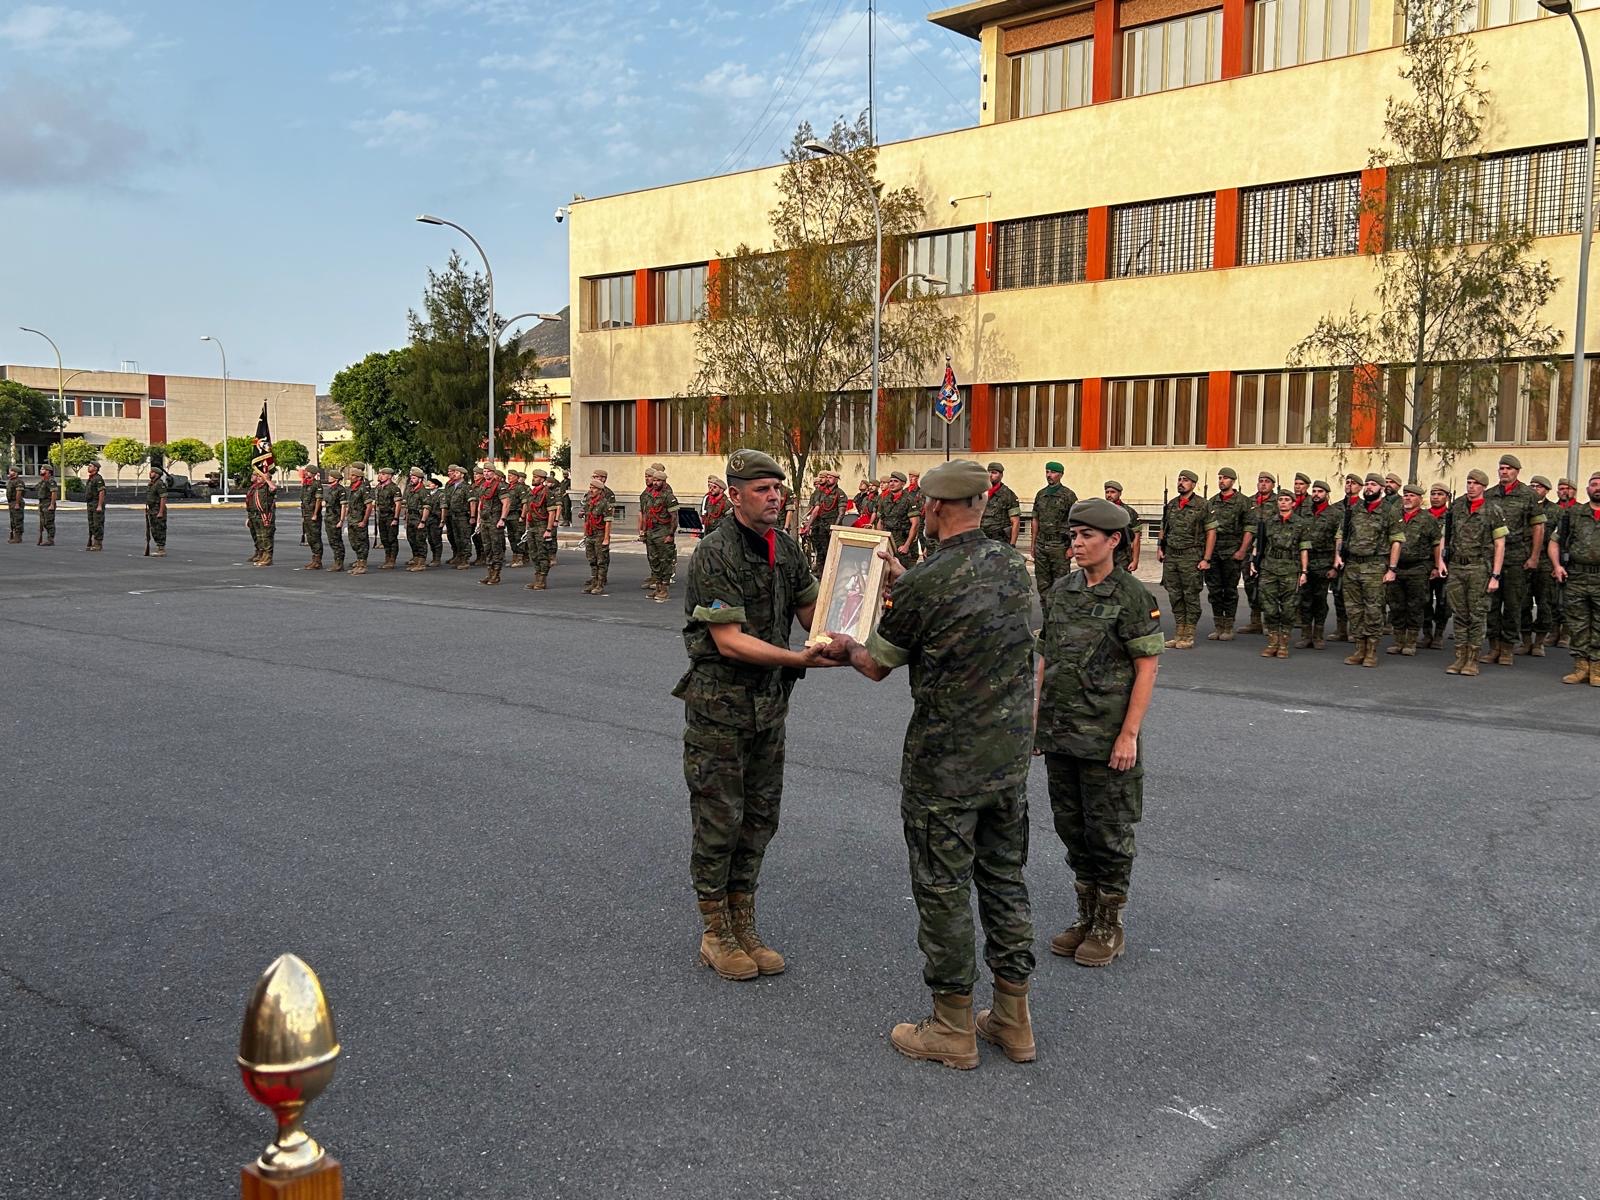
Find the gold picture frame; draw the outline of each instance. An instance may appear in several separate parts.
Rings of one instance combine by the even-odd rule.
[[[875,627],[882,611],[886,564],[876,553],[891,546],[890,533],[881,530],[836,527],[832,530],[818,592],[812,626],[805,645],[827,644],[827,631],[844,633],[863,644]]]

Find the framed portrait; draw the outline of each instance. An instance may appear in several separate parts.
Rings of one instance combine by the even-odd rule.
[[[876,552],[890,547],[890,533],[880,530],[844,528],[835,525],[832,531],[807,645],[827,642],[827,631],[844,633],[862,643],[875,627],[882,610],[886,564]]]

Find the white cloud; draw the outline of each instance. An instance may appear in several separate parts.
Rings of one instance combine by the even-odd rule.
[[[357,119],[349,123],[350,129],[362,137],[367,148],[387,148],[420,149],[428,143],[437,127],[437,120],[428,114],[400,109],[395,109],[380,117]]]
[[[335,84],[354,84],[361,87],[373,87],[379,80],[378,72],[371,65],[364,64],[334,72],[329,75],[329,81]]]
[[[688,90],[709,97],[718,97],[728,101],[743,101],[768,95],[773,85],[766,76],[752,72],[742,63],[725,62],[702,77],[687,84]]]
[[[130,180],[142,162],[152,157],[148,135],[113,116],[113,105],[99,92],[79,86],[70,88],[22,73],[0,87],[0,108],[7,116],[0,124],[0,190],[69,187],[80,184],[119,185]]]
[[[73,9],[62,6],[24,5],[0,21],[0,41],[21,53],[66,55],[80,52],[112,50],[125,46],[134,40],[134,33],[119,19],[108,12]]]

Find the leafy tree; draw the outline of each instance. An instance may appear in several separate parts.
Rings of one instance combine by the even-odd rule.
[[[553,466],[570,473],[572,452],[570,441],[564,441],[552,450],[550,460]]]
[[[119,485],[121,470],[127,467],[136,467],[148,460],[150,456],[150,447],[138,440],[130,437],[116,437],[109,440],[102,451],[102,457],[116,466],[116,478]]]
[[[48,456],[58,475],[73,475],[99,458],[97,450],[80,437],[73,437],[51,445]],[[65,467],[62,466],[63,454],[65,458]]]
[[[410,354],[407,348],[380,353],[375,352],[337,373],[330,386],[330,394],[350,423],[358,458],[399,468],[418,465],[431,472],[435,469],[435,457],[420,437],[417,420],[409,414],[405,400],[397,392],[396,384],[404,371]]]
[[[253,437],[231,436],[227,438],[227,466],[232,486],[239,487],[247,486],[251,476],[251,461],[255,455],[255,443]],[[212,446],[212,457],[219,465],[219,472],[223,459],[223,442],[218,442]]]
[[[1425,447],[1445,466],[1474,447],[1474,429],[1487,423],[1503,361],[1551,354],[1561,335],[1540,317],[1558,282],[1546,261],[1531,261],[1532,229],[1527,219],[1491,211],[1499,193],[1479,156],[1491,115],[1491,95],[1478,78],[1486,67],[1473,40],[1453,35],[1469,26],[1474,0],[1406,0],[1407,35],[1400,74],[1410,93],[1387,100],[1384,124],[1386,145],[1370,153],[1370,166],[1388,168],[1388,196],[1365,196],[1363,209],[1382,229],[1381,243],[1362,248],[1374,256],[1378,276],[1372,310],[1353,304],[1347,313],[1326,314],[1289,355],[1290,365],[1354,368],[1354,408],[1375,418],[1382,429],[1402,429],[1409,444],[1409,479],[1416,481]],[[1383,388],[1376,366],[1410,371],[1409,388]]]
[[[280,476],[286,477],[288,472],[296,470],[310,462],[309,449],[302,443],[293,439],[274,440],[273,447],[274,457]]]
[[[826,143],[850,158],[810,157],[801,147],[814,136],[809,124],[798,129],[778,181],[778,205],[770,212],[771,245],[761,248],[740,244],[708,285],[707,316],[694,330],[699,371],[691,385],[690,408],[725,431],[724,443],[762,448],[785,462],[798,488],[809,465],[836,465],[842,440],[831,431],[844,419],[865,435],[874,308],[884,288],[898,281],[905,239],[922,225],[929,203],[913,186],[887,189],[876,179],[876,154],[864,116],[852,124],[835,122]],[[902,426],[917,386],[955,338],[960,324],[927,289],[914,288],[909,298],[884,307],[880,359],[880,428]],[[874,218],[868,187],[877,193],[882,213],[884,279],[874,280]],[[862,393],[858,405],[844,399],[851,392]]]
[[[329,469],[340,470],[361,459],[361,455],[353,439],[328,444],[321,449],[319,457],[321,466]]]
[[[168,443],[165,448],[165,457],[171,461],[182,463],[188,467],[188,473],[192,478],[196,464],[210,460],[213,454],[213,448],[197,438],[190,437],[178,439]]]
[[[19,434],[53,431],[57,429],[57,411],[50,399],[38,391],[11,380],[0,380],[0,441],[8,444]]]
[[[549,439],[535,436],[531,430],[507,427],[497,438],[496,451],[498,460],[505,466],[514,461],[531,462],[548,448]]]
[[[453,251],[444,272],[429,271],[422,312],[409,312],[410,344],[394,387],[425,448],[432,453],[430,463],[470,462],[482,455],[487,438],[488,408],[486,390],[488,348],[487,283],[477,272],[469,274],[459,254]],[[518,385],[533,376],[535,355],[511,342],[496,354],[494,423],[498,443]]]

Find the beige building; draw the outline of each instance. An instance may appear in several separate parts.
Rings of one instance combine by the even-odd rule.
[[[1353,387],[1349,372],[1286,370],[1287,352],[1325,314],[1371,303],[1375,266],[1360,250],[1373,231],[1361,216],[1363,198],[1386,187],[1384,172],[1367,170],[1369,148],[1381,142],[1385,98],[1402,90],[1394,0],[1108,0],[1061,4],[981,0],[931,15],[931,20],[981,43],[980,117],[976,127],[880,147],[878,171],[888,186],[914,185],[929,199],[924,233],[912,245],[912,262],[951,281],[949,305],[966,331],[949,350],[967,405],[952,437],[958,454],[1005,461],[1017,491],[1030,496],[1047,460],[1061,458],[1080,493],[1114,476],[1145,505],[1187,464],[1209,479],[1220,465],[1331,478],[1341,466],[1405,465],[1401,432],[1345,403]],[[573,203],[570,213],[575,475],[604,464],[621,494],[658,458],[691,495],[720,463],[717,445],[674,404],[694,376],[693,323],[719,248],[767,244],[778,170],[770,168]],[[1481,175],[1497,215],[1530,223],[1536,252],[1563,278],[1545,317],[1568,334],[1561,369],[1508,363],[1500,395],[1474,432],[1481,448],[1443,474],[1452,483],[1514,447],[1529,474],[1564,474],[1571,400],[1571,345],[1581,210],[1585,83],[1572,29],[1528,0],[1480,0],[1476,38],[1495,103]],[[880,439],[881,472],[942,460],[942,428],[925,413]],[[1600,372],[1591,372],[1584,470],[1600,466]],[[841,445],[846,485],[865,473],[864,446]],[[1600,12],[1579,15],[1591,42],[1600,46]]]
[[[222,378],[69,369],[65,372],[66,438],[79,437],[101,447],[114,437],[130,437],[147,444],[163,444],[192,436],[212,447],[222,440],[224,395]],[[227,427],[230,437],[254,437],[263,401],[267,406],[273,439],[299,441],[315,454],[318,443],[315,385],[231,378],[227,382]],[[29,386],[54,401],[58,390],[57,368],[2,364],[0,377]],[[54,436],[19,440],[15,459],[25,475],[36,475]],[[221,468],[215,461],[193,464],[200,475]]]

